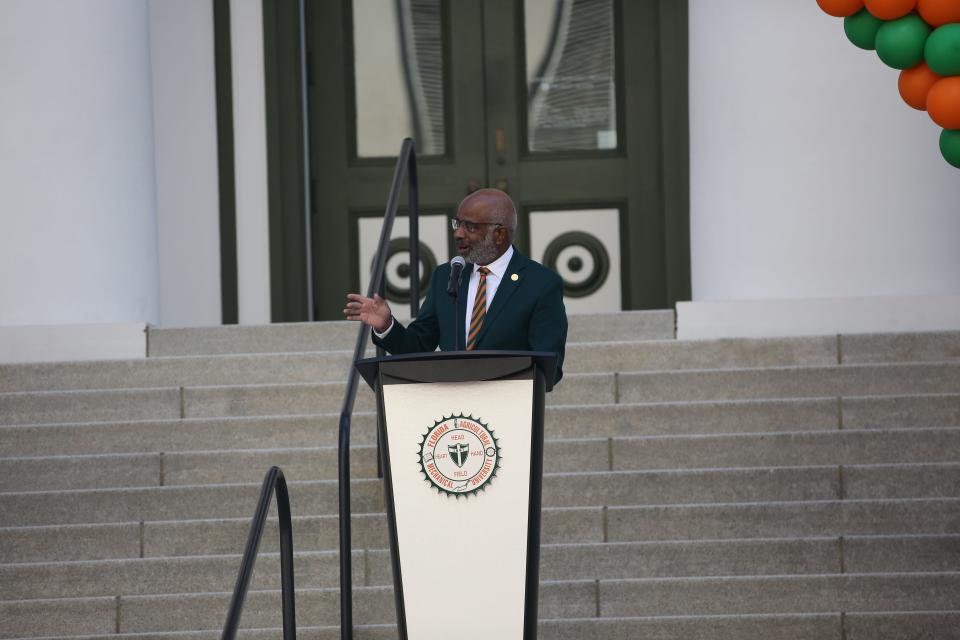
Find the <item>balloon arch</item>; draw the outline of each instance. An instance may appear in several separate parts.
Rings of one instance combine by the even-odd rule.
[[[821,9],[829,15],[843,18],[845,35],[855,46],[868,50],[875,50],[881,61],[890,67],[901,70],[898,83],[900,95],[909,106],[927,112],[934,123],[942,128],[939,146],[944,159],[955,167],[960,168],[960,0],[816,0]]]

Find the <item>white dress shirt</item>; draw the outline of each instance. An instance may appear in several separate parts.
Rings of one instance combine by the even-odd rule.
[[[488,311],[514,253],[512,244],[504,254],[488,265],[482,265],[491,271],[486,277],[486,304]],[[473,308],[480,278],[479,269],[481,265],[475,264],[469,280],[465,321],[465,336],[469,336],[470,322],[473,312]]]

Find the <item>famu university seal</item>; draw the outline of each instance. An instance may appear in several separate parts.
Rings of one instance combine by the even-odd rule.
[[[486,424],[475,418],[461,414],[443,418],[427,430],[419,444],[419,466],[424,476],[438,491],[457,496],[468,496],[486,488],[500,467],[500,448],[493,431]]]

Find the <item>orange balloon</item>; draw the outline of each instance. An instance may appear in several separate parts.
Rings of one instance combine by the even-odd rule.
[[[821,9],[828,14],[835,17],[846,17],[858,12],[864,7],[864,0],[816,0]]]
[[[933,84],[938,81],[941,77],[930,69],[926,63],[922,62],[915,67],[901,71],[898,83],[899,92],[904,101],[913,108],[920,110],[926,110],[928,93]]]
[[[921,17],[929,24],[934,27],[938,27],[948,23],[960,22],[960,0],[918,0],[917,5],[917,9]]]
[[[917,0],[865,0],[864,4],[869,12],[878,19],[885,20],[891,20],[903,17],[912,11],[917,4]]]
[[[955,130],[960,128],[960,76],[950,76],[939,79],[929,90],[927,97],[927,111],[933,121],[945,129]]]

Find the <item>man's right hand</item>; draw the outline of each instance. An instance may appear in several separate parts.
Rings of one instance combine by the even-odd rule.
[[[392,314],[388,303],[377,294],[370,298],[351,292],[347,297],[347,302],[343,312],[347,320],[358,320],[369,326],[378,333],[383,333],[391,326]]]

